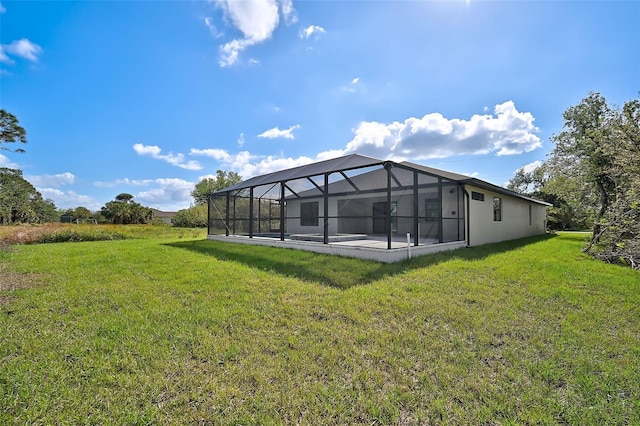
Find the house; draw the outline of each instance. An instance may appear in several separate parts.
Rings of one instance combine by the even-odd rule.
[[[161,221],[162,222],[170,225],[172,224],[172,220],[176,215],[178,213],[174,212],[162,211],[154,208],[150,208],[153,213],[154,217]]]
[[[388,161],[354,154],[255,177],[211,194],[209,201],[208,238],[229,241],[285,247],[393,262],[410,256],[525,237],[546,232],[546,208],[550,205],[478,179],[412,163]]]

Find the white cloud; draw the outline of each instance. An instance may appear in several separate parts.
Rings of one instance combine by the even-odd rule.
[[[243,147],[243,146],[245,142],[244,133],[241,133],[237,140],[237,143],[239,147]]]
[[[79,194],[71,190],[67,191],[62,191],[55,188],[39,188],[36,186],[37,190],[41,193],[44,199],[49,199],[53,200],[57,208],[62,209],[72,208],[80,206],[83,206],[92,211],[99,210],[104,204],[89,196],[85,195]]]
[[[516,174],[517,173],[522,170],[524,173],[528,173],[532,172],[539,167],[543,165],[543,162],[540,160],[536,160],[523,166],[513,172],[512,177],[513,178]],[[529,185],[526,189],[527,192],[533,191],[533,185]],[[507,187],[511,181],[507,181],[503,183],[503,187]]]
[[[112,182],[108,182],[98,181],[94,182],[94,186],[99,187],[108,188],[115,187],[120,185],[141,186],[147,186],[154,181],[150,179],[137,180],[135,179],[124,178],[122,179],[118,179]]]
[[[236,169],[240,169],[257,157],[252,155],[247,151],[242,151],[235,155],[230,163],[231,168]]]
[[[15,62],[9,58],[4,52],[4,45],[1,45],[0,43],[0,63],[14,64],[13,63]]]
[[[342,151],[343,155],[358,153],[378,158],[402,160],[406,159],[417,160],[445,157],[466,154],[486,154],[494,152],[498,155],[512,155],[532,151],[542,146],[540,139],[536,134],[539,129],[533,125],[534,118],[531,113],[518,111],[511,100],[495,106],[494,115],[473,115],[470,120],[458,119],[447,119],[439,113],[431,113],[419,118],[411,117],[401,122],[384,123],[374,122],[361,122],[355,130],[355,136]]]
[[[293,131],[301,127],[299,125],[294,125],[287,129],[282,129],[282,130],[277,127],[267,130],[257,136],[260,138],[264,138],[273,139],[277,138],[294,139]]]
[[[258,60],[254,58],[250,58],[248,62],[250,66],[260,66],[261,64],[262,63]]]
[[[12,43],[2,45],[2,49],[0,51],[0,61],[8,63],[12,63],[14,61],[7,57],[6,52],[13,55],[18,56],[33,62],[37,62],[38,58],[37,56],[43,52],[41,47],[25,38],[13,41]]]
[[[316,34],[316,38],[319,34],[325,33],[325,29],[320,26],[314,25],[310,25],[310,26],[300,31],[299,36],[302,39],[306,39],[310,37],[314,34]]]
[[[0,46],[0,62],[4,62],[6,64],[13,64],[13,62],[10,57],[7,56],[4,52],[4,47],[1,43]]]
[[[250,162],[252,157],[247,156],[238,158],[233,167],[244,179],[277,171],[312,163],[313,161],[318,161],[308,157],[298,157],[298,158],[270,156],[264,157],[259,161],[254,163]]]
[[[146,146],[139,143],[133,144],[133,148],[140,156],[149,156],[153,158],[165,161],[175,166],[188,170],[201,170],[203,167],[198,162],[193,160],[187,161],[182,153],[175,154],[171,153],[164,155],[161,154],[161,149],[157,146]]]
[[[205,17],[203,21],[209,30],[210,34],[215,38],[219,38],[223,36],[217,29],[213,22],[212,18],[208,17]]]
[[[293,7],[292,0],[280,0],[281,10],[287,24],[291,24],[297,22],[297,15],[295,10]]]
[[[209,173],[209,174],[199,176],[198,178],[198,182],[204,179],[216,179],[217,176],[214,174]]]
[[[246,164],[255,159],[260,157],[252,155],[247,151],[242,151],[234,155],[229,154],[227,151],[219,149],[202,149],[204,150],[191,149],[191,155],[200,155],[212,158],[219,161],[234,170],[242,168]]]
[[[471,177],[475,178],[479,178],[480,174],[479,172],[461,172],[458,174],[460,174]]]
[[[257,0],[249,1],[217,0],[216,4],[221,8],[227,21],[242,33],[243,38],[237,38],[226,43],[220,47],[221,56],[219,64],[222,68],[235,64],[238,60],[240,52],[251,46],[269,40],[279,23],[279,9],[287,22],[295,22],[295,11],[290,0]]]
[[[13,169],[18,169],[20,168],[18,164],[10,161],[9,158],[1,154],[0,155],[0,167],[12,168]]]
[[[222,168],[235,171],[241,175],[245,179],[255,176],[306,164],[323,159],[319,158],[314,159],[307,157],[289,158],[274,156],[261,156],[253,155],[247,151],[241,151],[233,155],[221,149],[192,149],[190,154],[206,156],[214,159],[220,161]],[[199,178],[212,177],[216,177],[212,175],[207,175]]]
[[[155,157],[159,155],[161,151],[161,149],[157,146],[147,146],[140,144],[134,144],[133,147],[136,152],[140,155],[149,155],[153,157]]]
[[[225,67],[230,66],[236,63],[238,59],[239,52],[243,50],[251,44],[242,42],[241,40],[234,40],[220,47],[221,57],[219,64],[221,67]]]
[[[543,165],[543,162],[540,160],[536,160],[532,162],[527,164],[520,168],[526,173],[529,173],[534,171],[536,169]]]
[[[339,89],[339,92],[346,93],[355,93],[358,88],[358,86],[360,82],[360,77],[356,77],[351,80],[350,84],[346,85],[342,85]]]
[[[38,187],[59,187],[61,186],[75,183],[75,177],[71,172],[66,172],[61,174],[49,175],[29,176],[25,178],[35,186]]]
[[[262,41],[269,38],[279,22],[278,3],[274,0],[235,1],[231,0],[219,0],[215,3],[223,10],[226,19],[230,21],[232,25],[242,32],[246,39],[258,41]]]
[[[196,155],[208,157],[218,160],[226,162],[230,161],[232,157],[226,150],[220,149],[190,149],[190,155]]]
[[[340,157],[344,155],[344,151],[342,150],[329,150],[321,152],[320,153],[316,155],[316,161],[322,161]]]
[[[153,207],[162,210],[169,211],[173,211],[186,208],[191,204],[192,200],[190,193],[194,189],[195,183],[185,180],[177,178],[159,178],[154,180],[150,183],[158,186],[145,191],[141,192],[135,195],[135,200],[148,207]]]

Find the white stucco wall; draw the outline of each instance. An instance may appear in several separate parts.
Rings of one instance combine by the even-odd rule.
[[[482,189],[467,185],[466,188],[470,196],[470,205],[467,214],[470,219],[469,244],[473,246],[525,237],[545,233],[546,206]],[[493,212],[493,197],[498,197],[502,199],[502,221],[494,221]],[[472,191],[484,194],[484,201],[472,200],[471,195]],[[529,212],[531,207],[531,223]]]

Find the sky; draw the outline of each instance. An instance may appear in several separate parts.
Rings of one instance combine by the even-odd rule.
[[[15,115],[27,132],[26,154],[0,151],[0,167],[20,168],[27,179],[60,209],[83,206],[95,211],[124,191],[146,206],[172,212],[192,205],[190,193],[197,182],[221,170],[234,171],[246,178],[316,161],[357,153],[380,159],[405,160],[471,176],[503,186],[520,167],[531,168],[545,160],[554,147],[550,137],[562,129],[562,112],[596,90],[615,106],[637,97],[640,90],[640,1],[300,1],[284,0],[226,1],[0,1],[0,107]]]

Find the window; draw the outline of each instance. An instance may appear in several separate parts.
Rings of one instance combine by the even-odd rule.
[[[300,208],[300,226],[318,226],[319,210],[319,202],[307,202],[301,203]]]
[[[425,199],[425,212],[426,220],[436,220],[440,218],[440,200],[436,198],[437,199]]]
[[[474,200],[480,201],[484,201],[484,195],[485,194],[473,191],[472,190],[471,197]]]
[[[497,197],[493,197],[493,220],[496,221],[502,221],[502,203],[501,198]]]

